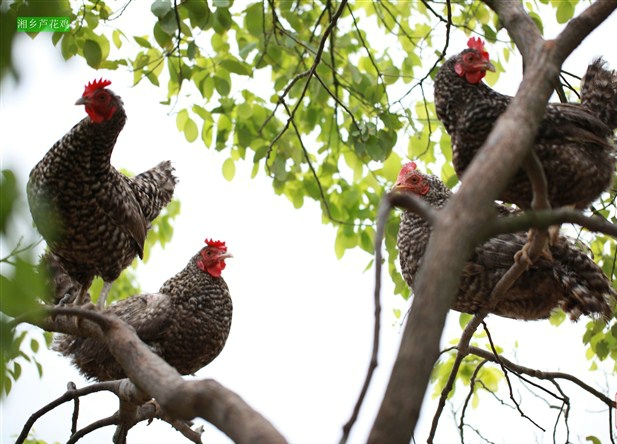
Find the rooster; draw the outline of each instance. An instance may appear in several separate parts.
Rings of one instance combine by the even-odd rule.
[[[208,364],[222,351],[230,330],[232,315],[232,302],[228,288],[221,274],[226,265],[225,260],[233,256],[227,250],[225,242],[206,240],[206,244],[188,263],[184,269],[164,283],[158,293],[132,296],[111,305],[101,313],[115,315],[133,327],[142,341],[182,374],[192,374]],[[73,363],[85,377],[101,381],[125,378],[125,372],[115,360],[104,343],[94,338],[86,338],[67,335],[62,335],[55,339],[54,349],[71,358]]]
[[[129,178],[117,171],[109,162],[119,133],[125,125],[126,117],[122,99],[105,87],[112,83],[102,79],[87,84],[81,98],[77,100],[76,105],[85,105],[87,116],[56,142],[31,172],[27,186],[28,200],[34,223],[46,241],[50,250],[70,276],[82,287],[75,302],[81,304],[94,277],[100,275],[105,282],[97,305],[103,308],[112,283],[137,255],[142,258],[147,229],[163,208],[171,201],[177,180],[170,162],[166,161],[135,177]]]
[[[608,320],[612,313],[609,303],[617,298],[610,281],[595,262],[575,246],[572,240],[564,236],[560,236],[549,246],[552,260],[542,256],[525,272],[493,307],[491,312],[497,315],[514,319],[533,320],[547,318],[555,308],[560,308],[570,315],[571,320],[576,320],[582,315],[598,316]],[[458,292],[452,308],[458,311],[474,314],[486,305],[496,284],[514,263],[514,256],[527,243],[528,235],[523,232],[497,235],[477,247],[464,266]],[[407,284],[412,288],[431,234],[431,228],[425,220],[411,211],[403,211],[401,219],[397,242],[402,273]],[[414,194],[435,208],[443,207],[452,193],[438,177],[419,172],[412,161],[403,167],[394,186],[395,191]],[[496,205],[497,212],[503,217],[513,211],[501,205]]]
[[[582,82],[580,104],[549,103],[535,140],[534,149],[542,164],[547,178],[549,200],[553,207],[571,206],[578,208],[585,208],[610,186],[615,168],[615,147],[612,140],[617,126],[617,72],[605,69],[605,61],[599,58],[590,64]],[[435,78],[434,97],[437,115],[444,125],[452,140],[454,169],[460,178],[488,136],[496,121],[509,105],[512,98],[495,91],[482,82],[487,70],[494,71],[483,41],[478,38],[471,38],[468,42],[468,48],[445,62],[440,68]],[[524,171],[519,170],[500,197],[503,201],[513,203],[524,209],[530,208],[532,195],[531,185]]]

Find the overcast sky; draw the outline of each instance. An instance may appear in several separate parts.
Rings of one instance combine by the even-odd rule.
[[[150,262],[138,268],[142,289],[152,292],[182,268],[208,237],[225,240],[233,255],[223,275],[229,285],[234,302],[233,326],[227,346],[217,360],[196,374],[201,378],[213,378],[236,392],[273,423],[293,443],[336,442],[356,400],[370,357],[373,322],[373,270],[363,272],[371,257],[361,252],[348,253],[340,262],[334,257],[334,228],[322,224],[318,205],[308,201],[297,211],[285,197],[274,196],[268,177],[249,179],[252,162],[238,163],[236,177],[229,183],[222,177],[221,166],[228,152],[217,153],[198,143],[189,144],[175,126],[175,114],[159,103],[167,93],[144,83],[132,89],[132,74],[120,70],[112,73],[93,71],[80,57],[65,62],[44,35],[33,40],[21,35],[14,50],[22,76],[20,82],[4,81],[0,93],[0,138],[2,168],[15,168],[23,190],[30,170],[59,138],[85,115],[83,107],[73,106],[85,83],[102,75],[113,80],[111,88],[123,98],[129,119],[118,140],[111,163],[138,173],[167,158],[174,162],[180,181],[175,194],[182,201],[182,212],[176,221],[173,241],[164,250],[152,251]],[[525,323],[491,317],[487,320],[495,341],[519,363],[545,370],[569,371],[602,389],[614,394],[617,381],[600,371],[589,374],[581,339],[586,321],[554,328],[546,321]],[[1,442],[12,442],[31,414],[63,393],[69,380],[82,387],[85,382],[65,359],[50,351],[39,353],[45,367],[44,379],[39,379],[33,366],[27,368],[8,398],[1,402]],[[547,431],[544,435],[516,414],[485,396],[480,409],[469,412],[469,420],[479,422],[485,436],[496,442],[552,442],[552,428],[557,412],[531,400],[527,405]],[[392,309],[407,310],[407,303],[392,293],[392,285],[384,284],[381,362],[351,442],[363,443],[374,419],[397,348],[402,329]],[[617,54],[611,44],[617,24],[615,16],[580,47],[565,68],[581,76],[591,57],[602,54],[617,69]],[[601,404],[586,396],[578,397],[571,419],[572,441],[577,442],[590,434],[607,437],[606,415]],[[71,410],[68,404],[53,411],[34,425],[37,436],[49,442],[65,442],[69,435]],[[128,434],[131,442],[183,442],[184,438],[164,423],[156,421],[151,425],[140,424]],[[118,406],[113,395],[91,395],[83,399],[79,427],[114,413]],[[230,442],[220,432],[198,419],[206,428],[202,440],[210,444]],[[434,400],[421,418],[417,436],[423,441],[435,408]],[[451,313],[443,344],[458,336],[458,313]],[[113,427],[95,432],[80,442],[91,443],[109,441]],[[514,65],[512,83],[499,83],[498,90],[515,93],[520,65]],[[128,35],[141,34],[128,25],[123,30]],[[456,427],[448,418],[444,436]],[[581,392],[564,383],[571,396]],[[467,432],[471,443],[478,440],[472,432]],[[464,35],[456,35],[456,41],[464,42]],[[12,245],[2,245],[3,255]],[[531,394],[521,391],[527,402]]]

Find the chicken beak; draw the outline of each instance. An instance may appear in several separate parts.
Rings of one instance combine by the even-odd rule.
[[[491,62],[487,60],[484,65],[484,69],[488,71],[495,72],[496,72],[496,68],[495,67]]]
[[[406,188],[404,182],[397,181],[394,185],[391,190],[391,192],[400,192],[405,190]]]
[[[226,252],[218,256],[218,259],[221,260],[231,258],[233,258],[233,255],[230,253]]]
[[[496,72],[496,69],[494,65],[488,60],[483,60],[475,64],[471,65],[470,69],[467,70],[470,72],[484,72],[489,71]]]
[[[75,103],[75,105],[87,105],[89,103],[87,98],[83,97],[80,97]]]

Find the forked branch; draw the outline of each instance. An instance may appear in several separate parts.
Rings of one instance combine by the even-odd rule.
[[[235,393],[213,380],[184,380],[178,372],[160,357],[152,352],[139,338],[133,329],[117,317],[79,308],[59,307],[50,308],[42,306],[40,311],[48,315],[42,318],[31,317],[31,323],[49,331],[95,337],[104,343],[130,379],[130,387],[124,387],[129,393],[140,394],[146,399],[154,398],[168,417],[178,420],[188,420],[199,416],[212,424],[237,443],[248,443],[262,440],[269,443],[286,443],[285,438],[260,414],[253,409]],[[74,393],[66,393],[66,399],[73,399]],[[80,323],[75,323],[75,317],[81,319]]]

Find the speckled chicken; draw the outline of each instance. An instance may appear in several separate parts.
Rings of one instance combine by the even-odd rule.
[[[105,282],[98,306],[103,306],[112,283],[136,256],[142,257],[147,230],[163,208],[171,201],[177,180],[170,162],[166,161],[131,179],[117,171],[109,162],[119,134],[127,120],[122,100],[106,87],[112,82],[100,80],[87,84],[83,94],[76,104],[84,105],[88,115],[51,148],[31,172],[27,188],[28,200],[33,220],[52,252],[60,261],[62,266],[81,287],[77,303],[83,303],[84,295],[95,276],[101,276]]]
[[[116,302],[102,312],[115,315],[133,327],[142,341],[182,374],[192,374],[208,364],[222,351],[230,331],[232,316],[232,302],[228,288],[221,274],[226,265],[225,260],[231,257],[224,242],[206,240],[206,246],[193,256],[183,270],[165,282],[158,293],[137,295]],[[124,371],[110,353],[107,347],[97,339],[60,335],[56,340],[55,349],[71,359],[73,363],[85,377],[101,381],[126,378]]]
[[[599,197],[611,184],[615,168],[615,147],[613,141],[614,131],[617,127],[617,73],[605,68],[605,62],[599,58],[590,64],[582,82],[580,104],[549,103],[536,138],[534,148],[544,168],[548,184],[549,198],[553,207],[568,206],[583,208]],[[460,179],[473,158],[488,136],[496,121],[511,102],[512,97],[498,93],[482,82],[487,70],[495,71],[483,42],[478,38],[470,38],[468,48],[447,60],[440,68],[435,78],[434,97],[437,115],[444,125],[452,141],[454,169]],[[530,208],[531,196],[531,186],[522,168],[517,173],[501,196],[503,201],[517,204],[521,208]]]
[[[520,277],[493,309],[492,313],[504,317],[527,320],[543,319],[549,316],[554,309],[559,308],[569,314],[571,319],[576,320],[582,315],[590,315],[608,319],[612,312],[609,304],[614,303],[616,295],[609,280],[593,260],[574,245],[573,241],[560,235],[550,247],[552,260],[542,256]],[[454,310],[473,314],[486,304],[496,284],[513,264],[515,255],[527,243],[527,232],[498,235],[477,246],[464,267],[457,296],[452,306]],[[397,241],[403,278],[412,289],[432,230],[428,223],[414,212],[404,211],[401,215],[400,227]],[[403,166],[393,190],[408,193],[413,193],[435,208],[442,208],[452,193],[438,177],[419,172],[413,162]],[[498,212],[502,217],[510,212],[508,208],[498,205]]]

